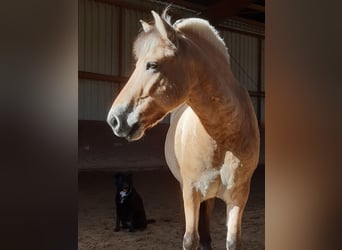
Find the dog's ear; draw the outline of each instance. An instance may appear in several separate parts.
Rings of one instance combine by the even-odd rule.
[[[113,177],[116,182],[121,178],[122,178],[122,174],[123,173],[119,172],[115,174],[114,177]]]
[[[122,175],[125,177],[123,177],[126,183],[129,183],[127,184],[132,185],[132,180],[133,174],[130,172],[126,172]]]

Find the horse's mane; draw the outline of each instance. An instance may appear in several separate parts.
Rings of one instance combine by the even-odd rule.
[[[170,7],[169,5],[163,12],[161,16],[164,21],[170,26],[184,34],[185,36],[193,34],[202,39],[210,44],[216,49],[227,59],[228,63],[230,63],[230,60],[227,48],[224,41],[220,36],[218,32],[214,27],[210,25],[208,21],[200,18],[186,18],[177,20],[173,25],[171,22],[171,17],[167,13]],[[144,41],[142,38],[146,37],[144,32],[141,32],[135,42],[134,49],[134,53],[137,59],[138,51],[142,48],[146,47],[150,48],[154,46],[153,43],[153,38],[148,41]]]
[[[217,49],[227,58],[229,64],[229,56],[227,48],[224,41],[220,36],[218,32],[214,27],[209,24],[209,22],[203,19],[199,18],[185,18],[187,19],[182,19],[178,20],[172,25],[175,29],[180,31],[186,35],[188,33],[193,33],[205,40],[211,44]],[[168,17],[164,16],[164,12],[163,15],[165,21],[170,22]]]

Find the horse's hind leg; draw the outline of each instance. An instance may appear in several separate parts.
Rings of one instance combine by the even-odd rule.
[[[210,220],[211,214],[215,204],[215,198],[212,198],[201,203],[200,208],[199,221],[199,225],[200,245],[200,249],[203,250],[212,250],[211,246],[210,225]]]
[[[183,242],[183,249],[186,250],[197,250],[199,241],[198,226],[199,214],[200,200],[198,192],[194,191],[191,185],[185,186],[187,185],[183,185],[183,197],[185,217],[186,230],[184,235]]]

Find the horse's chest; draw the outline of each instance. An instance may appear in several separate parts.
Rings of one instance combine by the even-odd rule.
[[[236,175],[238,170],[241,166],[240,160],[230,152],[220,152],[215,142],[209,137],[203,136],[200,139],[190,135],[183,140],[178,141],[182,144],[176,151],[176,155],[179,163],[180,171],[183,180],[186,179],[190,180],[194,189],[201,193],[202,198],[205,199],[211,198],[217,196],[220,190],[228,191],[233,189],[236,183]]]
[[[241,165],[239,159],[230,152],[221,150],[213,139],[207,133],[199,121],[197,116],[191,110],[187,108],[176,124],[171,127],[172,133],[168,134],[167,145],[172,145],[167,148],[174,153],[167,153],[166,156],[168,160],[170,169],[176,177],[181,183],[185,181],[191,184],[197,191],[201,193],[204,199],[217,196],[220,189],[228,190],[232,189],[236,183],[235,178],[237,170]],[[175,160],[173,164],[173,156]]]

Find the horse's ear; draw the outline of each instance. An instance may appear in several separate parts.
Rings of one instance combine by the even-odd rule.
[[[159,14],[158,14],[154,11],[152,11],[152,14],[154,18],[155,24],[155,26],[163,38],[172,41],[170,42],[174,42],[175,37],[175,30],[165,21],[161,18]]]
[[[146,22],[142,20],[140,20],[140,22],[142,26],[144,32],[149,32],[147,31],[151,30],[152,26]]]

